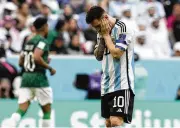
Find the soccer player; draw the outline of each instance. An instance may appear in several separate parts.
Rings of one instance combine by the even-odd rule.
[[[134,56],[133,50],[134,40],[134,31],[130,28],[123,22],[119,20],[112,17],[106,13],[104,9],[98,6],[93,6],[87,13],[86,22],[94,27],[98,33],[97,38],[97,44],[95,47],[94,53],[97,60],[102,61],[102,68],[103,72],[101,80],[101,112],[102,116],[106,119],[105,123],[107,127],[119,127],[126,123],[131,123],[132,117],[133,108],[134,100]]]
[[[48,32],[48,28],[47,19],[43,17],[40,17],[35,20],[33,24],[36,30],[36,35],[29,40],[25,45],[23,49],[21,56],[20,54],[19,64],[24,70],[24,72],[22,76],[22,80],[21,87],[19,91],[18,103],[19,105],[17,112],[13,113],[10,119],[10,123],[14,126],[18,125],[17,124],[24,115],[26,112],[30,104],[30,102],[35,96],[37,99],[42,109],[44,115],[43,116],[43,121],[42,126],[45,127],[50,127],[50,116],[51,112],[52,96],[52,90],[49,86],[48,80],[46,74],[46,70],[50,71],[51,75],[54,75],[56,72],[56,70],[49,66],[48,63],[49,44],[45,38],[47,36]]]

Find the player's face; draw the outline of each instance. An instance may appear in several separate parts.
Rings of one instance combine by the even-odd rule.
[[[97,30],[95,31],[100,32],[101,26],[101,21],[102,20],[97,19],[93,20],[94,21],[90,24]]]

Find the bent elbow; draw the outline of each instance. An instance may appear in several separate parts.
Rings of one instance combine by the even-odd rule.
[[[99,56],[96,54],[94,54],[96,59],[96,60],[101,61],[102,61],[103,57],[104,56]]]
[[[98,50],[96,50],[94,51],[94,55],[96,59],[96,60],[101,61],[102,61],[103,57],[103,52],[98,52]]]
[[[96,57],[96,60],[101,61],[102,61],[102,58],[98,57]]]

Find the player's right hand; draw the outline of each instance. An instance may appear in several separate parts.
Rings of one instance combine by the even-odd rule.
[[[51,75],[55,75],[56,74],[56,70],[52,68],[50,71]]]
[[[107,19],[105,18],[104,17],[101,21],[101,29],[99,33],[100,33],[100,35],[104,36],[105,35],[109,35],[111,29],[110,24],[109,24]]]

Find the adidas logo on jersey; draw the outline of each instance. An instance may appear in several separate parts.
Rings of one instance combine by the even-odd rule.
[[[120,108],[116,111],[118,112],[122,112],[121,108]]]

